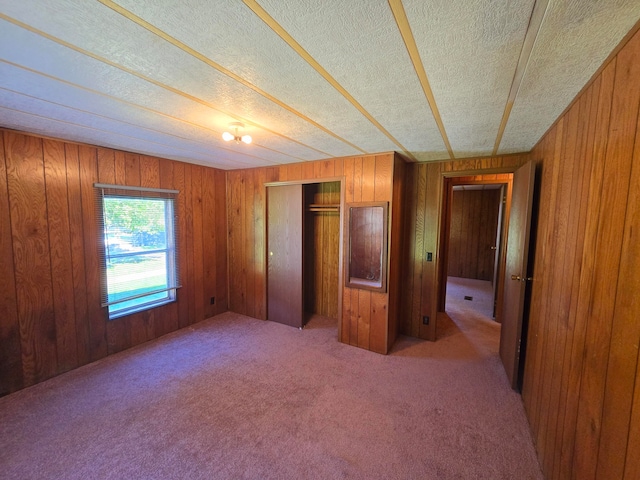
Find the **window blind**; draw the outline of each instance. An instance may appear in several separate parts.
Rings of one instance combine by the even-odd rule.
[[[101,269],[101,306],[108,307],[110,319],[163,304],[175,300],[177,288],[181,287],[179,264],[177,201],[178,190],[171,190],[103,184],[95,184],[99,240],[98,245]]]

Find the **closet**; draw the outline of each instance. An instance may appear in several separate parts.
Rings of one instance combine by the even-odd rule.
[[[340,182],[326,182],[305,185],[303,190],[304,198],[304,221],[303,250],[304,264],[303,268],[304,288],[304,311],[307,317],[314,314],[337,319],[338,313],[340,222]]]
[[[339,275],[341,230],[341,182],[336,180],[301,184],[267,184],[267,319],[302,328],[311,316],[318,315],[338,319],[341,288]]]

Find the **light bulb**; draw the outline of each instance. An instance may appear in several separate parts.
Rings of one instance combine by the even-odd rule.
[[[234,139],[234,135],[228,132],[224,132],[222,135],[223,140],[226,141],[230,141]]]
[[[249,135],[243,135],[240,140],[246,144],[250,144],[252,141],[252,137]]]

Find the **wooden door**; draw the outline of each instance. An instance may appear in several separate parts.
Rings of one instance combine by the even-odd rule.
[[[498,222],[496,232],[496,237],[495,244],[492,248],[494,252],[493,277],[492,281],[493,291],[493,299],[494,305],[493,312],[493,316],[496,320],[498,295],[499,289],[500,262],[503,239],[503,232],[507,186],[503,184],[500,188],[498,212]]]
[[[273,186],[267,188],[267,296],[267,319],[300,328],[303,326],[303,220],[302,184],[293,185]],[[229,273],[234,276],[234,271]]]
[[[500,356],[512,388],[517,389],[521,346],[526,284],[529,277],[527,268],[534,185],[535,165],[530,161],[514,173],[510,216],[508,229],[504,289],[504,303],[502,327],[500,342]]]

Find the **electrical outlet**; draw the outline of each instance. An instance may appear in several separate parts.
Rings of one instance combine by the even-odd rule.
[[[433,256],[432,252],[427,252],[427,261],[429,262],[433,261]]]
[[[423,324],[425,325],[429,325],[429,323],[430,317],[428,316],[423,316]]]
[[[215,304],[215,297],[212,296],[210,299],[210,304],[213,305]]]

